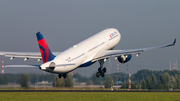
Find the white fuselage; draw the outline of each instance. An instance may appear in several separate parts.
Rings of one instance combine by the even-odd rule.
[[[71,71],[79,67],[83,67],[91,65],[92,63],[91,61],[98,52],[102,50],[109,50],[114,48],[119,42],[121,38],[121,36],[118,30],[113,28],[109,28],[109,29],[104,30],[87,39],[68,49],[63,52],[55,57],[52,61],[47,62],[41,65],[41,69],[49,72],[56,73],[66,73]],[[60,66],[56,67],[52,70],[47,70],[46,67],[49,67],[50,63],[51,63],[53,62],[56,64],[54,65],[62,64],[66,64],[75,63],[75,65],[64,66]]]

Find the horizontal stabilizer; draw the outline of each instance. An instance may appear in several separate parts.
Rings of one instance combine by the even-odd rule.
[[[36,68],[41,66],[39,65],[6,65],[3,67],[36,67]]]

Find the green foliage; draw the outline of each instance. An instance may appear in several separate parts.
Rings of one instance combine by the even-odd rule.
[[[115,73],[111,75],[113,79],[114,82],[121,81],[123,82],[128,80],[129,76],[129,74],[123,73],[119,72],[121,73]]]
[[[7,76],[3,77],[0,77],[0,85],[4,85],[8,84]]]
[[[67,76],[64,80],[65,85],[63,86],[68,87],[73,87],[73,80],[72,75],[68,74],[67,75]]]
[[[148,76],[146,79],[146,85],[147,89],[151,89],[150,84],[150,78]]]
[[[155,88],[155,87],[157,80],[154,74],[152,72],[150,79],[151,77],[151,83],[152,89]]]
[[[174,76],[170,76],[169,87],[170,88],[176,88],[177,84],[176,80]]]
[[[148,90],[153,89],[155,89],[156,85],[156,78],[154,74],[152,73],[150,77],[149,75],[146,79],[146,81],[144,80],[141,81],[141,88],[144,89],[150,89]]]
[[[170,84],[170,77],[168,73],[166,72],[162,74],[159,76],[159,83],[160,85],[161,83],[160,88],[156,88],[159,89],[168,89]]]
[[[106,76],[102,78],[102,77],[97,78],[95,72],[88,80],[88,81],[92,81],[94,83],[92,84],[98,85],[102,85],[105,80],[106,80],[107,76],[105,75]]]
[[[62,77],[63,78],[59,78],[57,75],[54,79],[53,83],[53,87],[64,87],[65,83],[64,82],[64,78]]]
[[[131,88],[137,88],[137,85],[140,84],[142,89],[166,89],[171,88],[176,89],[180,89],[180,71],[175,70],[173,71],[166,70],[162,71],[153,71],[145,69],[144,70],[140,70],[136,73],[131,76],[132,86]],[[104,84],[107,78],[107,73],[104,78],[100,77],[98,79],[94,73],[90,78],[84,77],[77,73],[75,73],[73,77],[74,79],[75,77],[77,81],[75,82],[86,82],[86,84],[90,85],[94,84],[95,85],[100,85]],[[34,83],[42,81],[46,81],[51,82],[54,80],[57,75],[55,74],[51,74],[48,73],[44,74],[29,74],[29,77],[30,83]],[[0,85],[9,84],[7,83],[19,84],[22,74],[0,74]],[[110,75],[112,78],[114,82],[120,81],[124,83],[122,83],[122,88],[128,88],[128,74],[119,72],[121,73],[115,73]],[[60,80],[63,81],[60,85],[63,86],[68,83],[65,83],[66,80]],[[146,84],[146,80],[151,84]],[[146,85],[149,85],[147,88]],[[60,81],[56,80],[58,81],[57,83]],[[135,85],[136,87],[133,86]],[[148,80],[147,78],[148,76]],[[59,85],[58,83],[57,85]]]
[[[88,80],[88,78],[82,76],[78,73],[74,73],[73,78],[76,78],[77,80],[77,82],[87,82]]]
[[[180,75],[176,75],[175,78],[177,87],[176,85],[177,90],[178,89],[180,89]]]
[[[111,88],[112,87],[114,83],[113,84],[113,80],[111,76],[108,76],[105,82],[105,88]]]
[[[35,83],[41,81],[45,81],[52,82],[56,75],[55,74],[51,74],[48,73],[44,74],[29,74],[28,73],[29,77],[31,83]],[[22,74],[0,74],[0,77],[7,81],[7,83],[19,84],[20,82],[20,81]]]
[[[33,83],[35,83],[41,81],[45,81],[52,82],[55,77],[56,76],[58,75],[52,74],[47,73],[45,74],[29,74],[30,78],[30,82]]]
[[[29,76],[27,74],[23,74],[21,77],[20,82],[21,87],[28,88],[29,86]]]
[[[143,80],[141,82],[141,89],[146,89],[146,82],[147,81]]]
[[[69,74],[66,75],[68,76],[64,79],[63,77],[59,78],[58,76],[55,77],[53,83],[53,87],[73,87],[73,79],[71,75]]]

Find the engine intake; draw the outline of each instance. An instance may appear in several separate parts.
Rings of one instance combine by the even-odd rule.
[[[121,63],[125,63],[129,61],[132,57],[132,55],[130,54],[128,55],[122,55],[117,57],[118,61]]]

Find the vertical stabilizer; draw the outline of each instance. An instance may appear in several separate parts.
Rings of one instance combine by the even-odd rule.
[[[53,55],[48,46],[41,32],[37,32],[36,34],[39,46],[42,58],[43,62],[43,63],[53,60],[55,57],[55,55]]]

